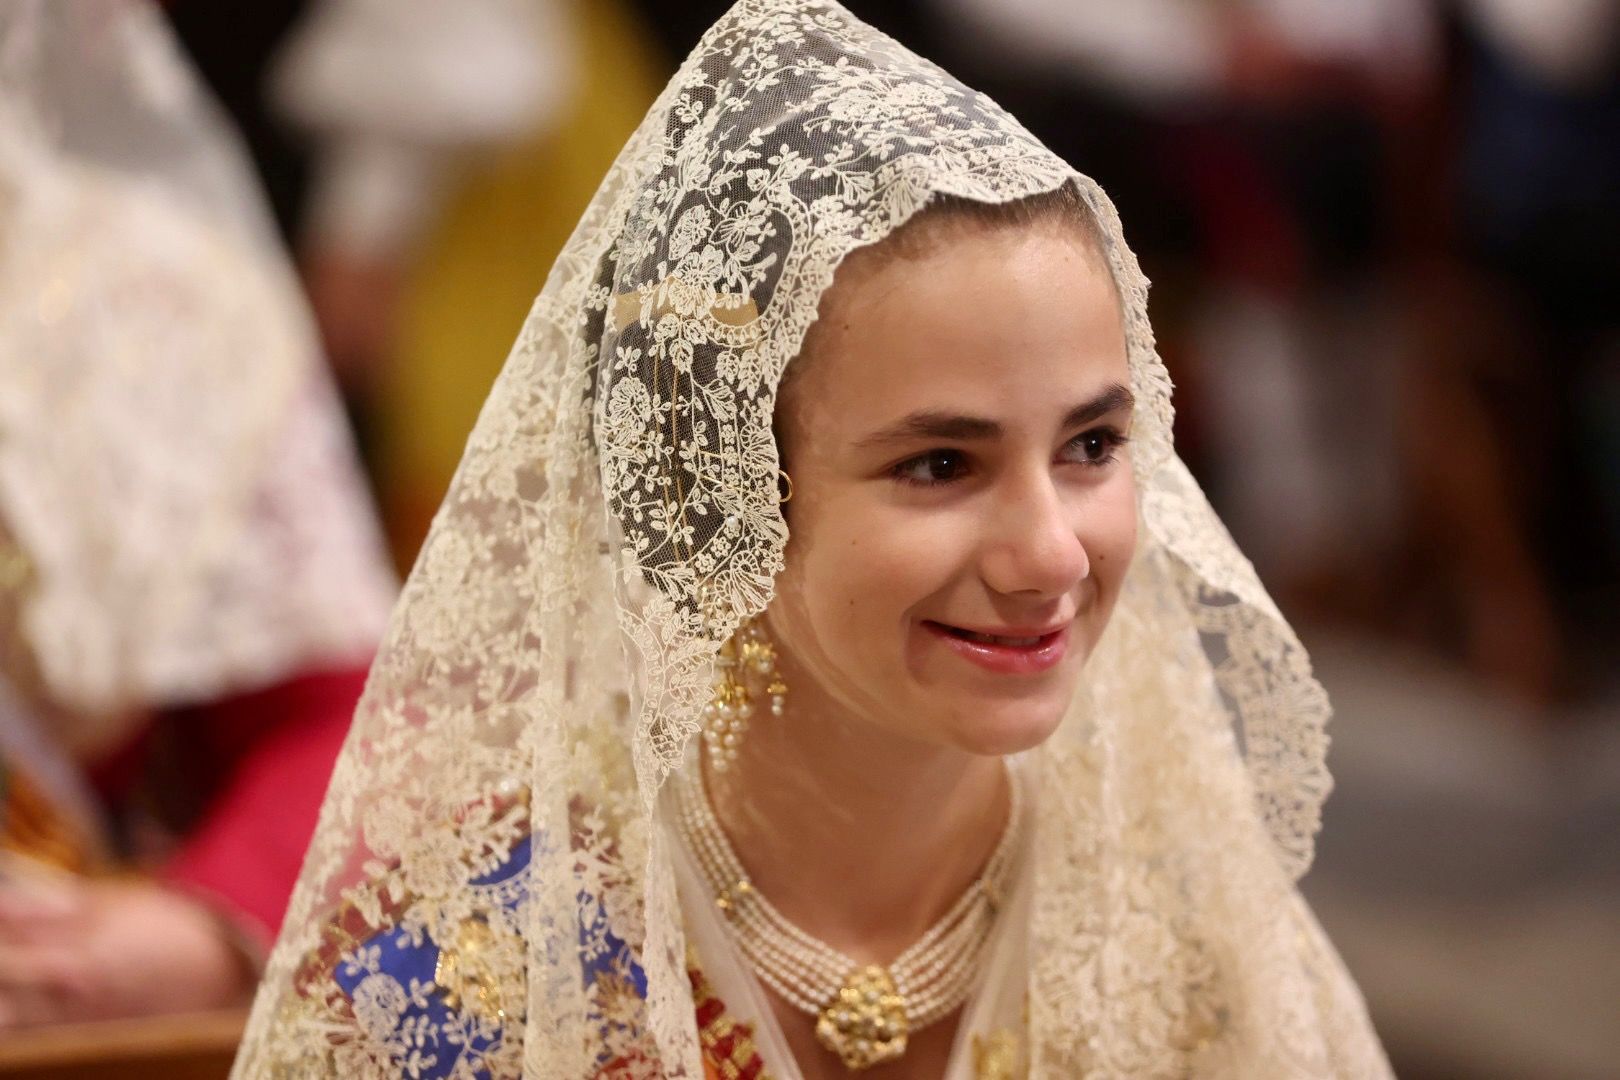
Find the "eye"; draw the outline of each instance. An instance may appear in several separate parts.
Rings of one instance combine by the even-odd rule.
[[[1113,427],[1099,427],[1083,432],[1066,445],[1062,460],[1095,467],[1106,466],[1114,461],[1118,449],[1128,441],[1128,437]]]
[[[893,467],[892,473],[896,479],[902,482],[919,486],[930,486],[949,483],[961,478],[967,472],[967,457],[961,451],[947,449],[935,449],[908,459]]]

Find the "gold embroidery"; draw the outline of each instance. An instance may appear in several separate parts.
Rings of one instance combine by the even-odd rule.
[[[772,1076],[759,1058],[752,1027],[731,1017],[697,965],[695,957],[688,953],[688,975],[692,984],[699,1038],[708,1074],[721,1080],[772,1080]]]
[[[488,923],[481,919],[470,918],[463,921],[457,931],[454,943],[441,947],[434,971],[434,982],[444,994],[447,1005],[454,1010],[464,1008],[490,1020],[503,1023],[506,1018],[505,997],[490,968],[490,957],[497,954],[496,935]]]
[[[749,295],[719,291],[705,291],[688,284],[676,275],[669,275],[659,287],[638,292],[617,294],[613,300],[614,329],[621,332],[631,324],[641,321],[645,310],[651,322],[671,314],[689,317],[705,313],[721,327],[733,330],[752,330],[760,317],[757,306]]]
[[[1022,1074],[1019,1065],[1020,1049],[1018,1036],[1011,1031],[1003,1029],[987,1035],[975,1035],[971,1038],[975,1080],[1017,1080]]]

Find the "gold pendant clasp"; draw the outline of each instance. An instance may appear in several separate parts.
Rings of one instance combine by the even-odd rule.
[[[839,1057],[846,1068],[855,1071],[896,1060],[905,1054],[909,1029],[905,998],[899,992],[889,972],[881,966],[870,965],[851,972],[834,998],[823,1008],[816,1025],[817,1041]]]

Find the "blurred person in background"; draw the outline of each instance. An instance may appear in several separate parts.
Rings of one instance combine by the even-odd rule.
[[[544,275],[606,168],[655,93],[661,69],[640,28],[617,0],[471,0],[451,5],[428,0],[318,0],[297,21],[271,66],[271,97],[284,116],[313,138],[313,174],[298,240],[306,281],[328,351],[359,415],[397,562],[409,566],[447,485],[507,343],[506,330],[528,310],[533,282]]]
[[[1465,0],[1457,5],[1453,37],[1453,118],[1446,142],[1452,159],[1444,173],[1454,260],[1429,279],[1448,282],[1449,323],[1478,326],[1455,366],[1477,395],[1484,429],[1474,441],[1498,448],[1494,460],[1510,479],[1513,513],[1528,525],[1529,542],[1540,564],[1545,566],[1577,681],[1570,688],[1580,697],[1615,688],[1613,656],[1620,645],[1620,467],[1620,308],[1614,297],[1620,277],[1620,4],[1613,0]]]
[[[281,918],[334,759],[392,602],[394,584],[312,326],[238,146],[182,60],[156,10],[132,2],[15,0],[0,9],[0,1027],[208,1007],[240,1001]]]
[[[1316,651],[1343,717],[1335,749],[1341,828],[1325,846],[1314,894],[1411,1069],[1438,1076],[1607,1079],[1620,1073],[1620,1035],[1612,1024],[1620,977],[1609,957],[1620,953],[1620,689],[1616,625],[1617,322],[1613,298],[1620,244],[1620,7],[1613,0],[1472,0],[1444,5],[1443,62],[1404,191],[1415,208],[1398,284],[1407,302],[1404,383],[1409,552],[1385,580],[1430,627],[1424,637],[1461,636],[1479,679],[1369,634]],[[1542,611],[1525,606],[1534,585]]]

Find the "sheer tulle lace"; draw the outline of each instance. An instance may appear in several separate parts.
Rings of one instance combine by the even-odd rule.
[[[1293,892],[1309,858],[1323,795],[1326,705],[1303,652],[1171,448],[1170,382],[1154,350],[1143,280],[1108,199],[993,104],[828,2],[746,2],[705,35],[622,152],[545,284],[481,416],[458,474],[398,608],[340,765],[281,941],[268,967],[236,1076],[701,1077],[684,939],[656,795],[694,733],[719,643],[767,602],[786,542],[771,421],[777,387],[844,255],[885,237],[937,193],[998,203],[1072,184],[1099,220],[1123,299],[1138,410],[1132,445],[1145,529],[1122,603],[1066,725],[1042,751],[1029,1031],[1037,1076],[1376,1076],[1386,1071],[1357,994]],[[433,971],[411,977],[390,956],[427,944]]]

